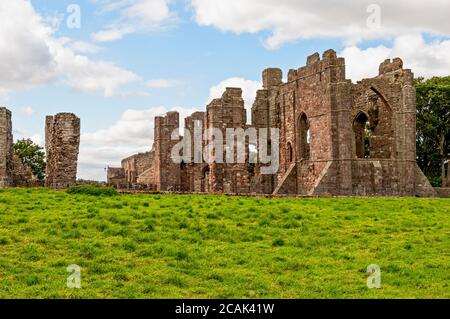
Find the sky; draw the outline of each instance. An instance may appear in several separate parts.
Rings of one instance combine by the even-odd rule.
[[[324,0],[320,1],[288,0],[6,0],[0,0],[0,104],[13,112],[14,139],[29,138],[44,147],[44,116],[71,111],[81,118],[81,139],[77,178],[106,180],[105,167],[120,165],[120,160],[138,152],[149,151],[152,145],[154,117],[172,110],[180,111],[180,118],[204,109],[211,99],[220,97],[226,86],[242,87],[247,111],[251,108],[257,90],[261,88],[261,72],[268,67],[280,67],[285,77],[289,69],[304,66],[307,56],[315,52],[323,52],[331,48],[346,59],[347,78],[355,82],[363,78],[376,76],[379,64],[387,58],[402,57],[406,68],[412,69],[416,76],[430,77],[450,75],[450,2],[446,0],[369,0]]]

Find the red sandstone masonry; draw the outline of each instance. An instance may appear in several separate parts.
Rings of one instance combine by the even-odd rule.
[[[47,165],[46,166],[46,186],[55,189],[63,189],[72,186],[76,184],[77,164],[79,151],[80,135],[80,119],[71,113],[60,113],[54,116],[46,116],[46,130],[45,132]]]
[[[261,165],[204,163],[183,165],[174,165],[170,158],[171,149],[178,141],[170,141],[170,131],[178,127],[178,113],[170,113],[164,117],[156,117],[154,161],[137,180],[148,184],[154,183],[160,191],[179,190],[190,192],[245,194],[254,193],[280,195],[324,196],[436,196],[435,192],[417,165],[415,144],[416,132],[416,98],[412,72],[403,68],[402,59],[386,60],[380,66],[378,76],[371,79],[364,79],[355,84],[345,77],[345,60],[337,56],[335,51],[329,49],[321,57],[317,52],[308,57],[305,67],[289,70],[287,83],[283,83],[281,69],[270,68],[263,71],[263,89],[259,90],[252,108],[252,126],[256,128],[276,128],[280,130],[280,169],[276,175],[261,175]],[[202,129],[213,128],[247,128],[246,116],[241,88],[227,88],[222,97],[214,100],[207,106],[207,111],[195,113],[185,121],[185,127],[192,132],[194,120],[204,119]]]
[[[0,188],[5,187],[12,186],[13,162],[13,140],[12,131],[11,112],[4,107],[0,107]]]
[[[24,187],[32,184],[32,173],[30,168],[26,167],[18,156],[14,154],[13,144],[12,123],[12,115],[10,111],[4,107],[0,107],[0,188],[7,187]]]

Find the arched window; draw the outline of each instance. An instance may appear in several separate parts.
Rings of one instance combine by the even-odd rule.
[[[369,124],[369,118],[364,112],[360,112],[356,117],[353,123],[353,129],[355,136],[355,142],[356,154],[357,158],[370,158],[370,144],[371,132]]]
[[[309,122],[307,117],[305,113],[304,113],[298,118],[297,123],[297,140],[298,158],[299,160],[303,159],[305,160],[309,160],[310,158],[310,133]]]
[[[210,192],[209,183],[210,167],[208,166],[206,166],[202,171],[201,188],[201,192]]]

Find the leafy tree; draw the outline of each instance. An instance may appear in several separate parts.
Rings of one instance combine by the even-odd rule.
[[[445,168],[445,164],[450,158],[450,76],[446,77],[437,77],[427,80],[420,78],[416,79],[417,99],[417,153],[419,165],[430,180],[434,186],[446,186]]]
[[[43,148],[36,144],[30,139],[23,139],[17,141],[14,145],[14,151],[17,156],[21,159],[23,164],[29,167],[36,178],[40,180],[44,180],[45,176],[45,153],[43,150]]]

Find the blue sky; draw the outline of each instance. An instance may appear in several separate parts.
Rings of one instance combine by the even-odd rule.
[[[404,58],[406,66],[422,76],[443,75],[450,73],[449,40],[450,26],[446,18],[439,22],[439,16],[448,11],[439,6],[450,6],[439,0],[428,1],[426,6],[420,1],[401,1],[395,5],[380,0],[379,28],[371,29],[367,21],[375,11],[366,11],[371,2],[349,0],[346,6],[333,8],[335,1],[328,1],[328,6],[312,6],[305,1],[241,0],[61,0],[56,1],[40,0],[0,1],[0,30],[6,30],[2,23],[11,28],[8,32],[0,31],[0,103],[13,111],[14,138],[31,137],[42,144],[45,115],[71,111],[82,119],[82,139],[79,174],[81,178],[104,179],[104,166],[118,164],[123,156],[150,149],[153,135],[153,116],[175,108],[185,115],[194,110],[203,110],[210,99],[219,95],[226,85],[243,86],[247,108],[251,108],[251,101],[258,87],[262,70],[267,67],[280,67],[286,75],[288,69],[302,66],[308,55],[332,48],[347,59],[348,77],[354,80],[367,76],[375,76],[379,64],[385,58],[397,56]],[[73,3],[80,8],[81,28],[67,28],[67,21],[72,16],[65,11]],[[420,12],[428,18],[418,24],[414,16]],[[404,7],[404,18],[394,14],[399,5]]]

